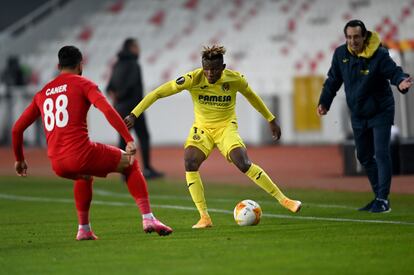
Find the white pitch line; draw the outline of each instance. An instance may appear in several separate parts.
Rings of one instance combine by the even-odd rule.
[[[129,194],[125,194],[114,192],[108,191],[101,189],[94,188],[94,194],[102,196],[113,197],[125,198],[129,198],[132,196]],[[191,201],[191,197],[189,196],[184,196],[164,195],[150,195],[150,200],[151,198],[158,199],[166,199],[170,200],[170,199],[182,201]],[[306,205],[307,205],[320,208],[331,208],[346,209],[350,209],[354,210],[358,208],[355,207],[343,205],[324,204],[306,203]],[[211,198],[207,201],[214,202],[230,202],[237,203],[238,201],[234,199],[216,198]],[[260,204],[275,204],[275,201],[261,201]]]
[[[263,214],[264,217],[275,218],[287,219],[310,220],[340,222],[368,223],[387,224],[409,225],[414,226],[414,222],[395,221],[379,220],[368,220],[358,219],[338,218],[320,217],[308,216],[297,216],[277,214]],[[21,196],[5,194],[0,194],[0,199],[19,201],[46,202],[69,203],[74,203],[73,199],[51,198],[34,197],[26,196]],[[181,206],[175,205],[164,205],[152,204],[151,206],[155,208],[174,209],[188,211],[195,211],[194,207]],[[93,200],[93,204],[115,206],[136,206],[132,203],[122,202],[105,201]],[[226,214],[233,214],[233,211],[221,209],[210,208],[209,212],[221,213]]]

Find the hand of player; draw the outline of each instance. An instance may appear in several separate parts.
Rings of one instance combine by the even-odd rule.
[[[135,115],[131,113],[132,114],[130,114],[124,118],[124,121],[128,129],[132,128],[134,125],[136,118],[136,116]]]
[[[135,143],[133,141],[126,143],[126,153],[128,156],[129,161],[130,165],[132,165],[134,161],[136,151],[137,151]]]
[[[400,85],[399,83],[398,87],[400,90],[405,90],[411,87],[413,83],[412,78],[413,77],[409,77],[400,82]]]
[[[328,111],[323,105],[319,104],[317,108],[317,112],[318,116],[322,116],[327,114]]]
[[[17,175],[24,177],[28,176],[27,175],[27,164],[24,160],[22,161],[16,161],[15,164],[15,168]]]
[[[276,119],[273,119],[273,120],[269,122],[269,125],[272,133],[272,137],[275,141],[280,139],[281,135],[281,131],[280,126],[276,123]]]

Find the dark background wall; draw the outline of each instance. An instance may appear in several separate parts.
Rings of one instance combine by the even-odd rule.
[[[9,26],[45,3],[49,1],[47,0],[15,0],[9,1],[1,0],[0,3],[1,10],[0,15],[0,31],[2,31]]]

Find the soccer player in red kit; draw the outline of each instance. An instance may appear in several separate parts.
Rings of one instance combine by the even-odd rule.
[[[71,46],[64,46],[58,52],[60,74],[35,95],[31,103],[16,122],[12,130],[14,155],[16,159],[15,168],[18,175],[27,176],[27,165],[23,152],[23,132],[41,115],[47,140],[48,154],[53,169],[58,176],[74,180],[74,194],[79,224],[76,240],[93,240],[98,239],[91,229],[89,221],[89,210],[92,198],[92,190],[93,176],[104,177],[111,172],[119,172],[125,176],[128,188],[142,214],[143,228],[147,234],[154,231],[161,235],[169,235],[173,230],[155,218],[151,211],[146,182],[139,168],[138,163],[134,156],[136,149],[133,139],[121,118],[98,89],[97,85],[82,76],[82,55],[78,48]],[[110,124],[116,129],[126,142],[126,152],[115,147],[90,141],[88,134],[86,118],[91,103],[103,113]]]

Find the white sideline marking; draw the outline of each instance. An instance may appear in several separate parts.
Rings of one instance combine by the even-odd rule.
[[[123,198],[130,198],[131,196],[132,195],[108,191],[96,188],[94,188],[94,194],[102,196],[116,197]],[[151,198],[158,199],[171,199],[183,201],[191,201],[191,197],[189,196],[184,196],[164,195],[150,195],[150,200]],[[342,205],[320,204],[309,203],[305,204],[308,205],[315,207],[322,208],[331,208],[348,209],[352,209],[354,210],[358,208],[350,206]],[[222,199],[214,198],[210,198],[212,199],[208,199],[208,201],[219,202],[231,202],[236,203],[239,202],[235,199],[228,199],[220,198]],[[262,204],[275,204],[275,201],[263,201],[259,203]]]
[[[287,219],[310,220],[324,221],[345,222],[368,223],[388,224],[409,225],[414,225],[414,222],[395,221],[379,220],[368,220],[358,219],[338,218],[320,217],[308,216],[297,216],[277,214],[263,214],[264,217],[275,218]],[[0,194],[0,199],[19,201],[47,202],[70,203],[74,203],[73,199],[51,198],[33,197],[25,196],[21,196],[5,194]],[[181,206],[175,205],[162,205],[152,204],[151,206],[155,208],[175,209],[180,210],[191,211],[195,211],[194,207]],[[136,206],[132,203],[122,202],[117,202],[93,200],[93,204],[115,206]],[[218,209],[210,208],[208,212],[213,212],[227,214],[233,214],[233,211],[226,210],[222,209]]]

